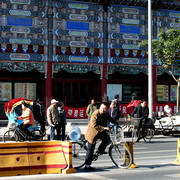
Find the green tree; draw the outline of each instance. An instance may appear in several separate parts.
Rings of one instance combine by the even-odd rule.
[[[180,77],[178,78],[174,76],[173,71],[174,68],[180,68],[180,30],[172,29],[170,29],[166,31],[167,32],[162,31],[158,34],[158,38],[152,40],[152,51],[155,55],[157,60],[159,60],[160,61],[162,66],[167,69],[177,83],[177,110],[179,110],[179,97],[180,81]],[[139,45],[139,47],[148,47],[148,41],[142,41]]]

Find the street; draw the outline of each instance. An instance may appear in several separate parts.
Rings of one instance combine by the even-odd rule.
[[[83,168],[76,171],[76,173],[70,174],[53,174],[35,175],[27,176],[5,177],[1,177],[0,180],[7,180],[11,177],[11,180],[17,180],[15,179],[22,180],[20,179],[26,180],[30,180],[37,179],[41,180],[58,179],[66,179],[70,180],[81,179],[118,179],[127,180],[125,179],[132,180],[130,179],[137,180],[142,180],[144,179],[149,180],[164,179],[162,180],[175,179],[180,179],[180,165],[173,164],[177,156],[177,141],[178,137],[156,135],[150,143],[146,143],[142,140],[138,143],[134,144],[134,162],[139,168],[120,169],[114,166],[109,156],[107,155],[100,156],[97,161],[93,162],[92,166],[97,169],[96,171],[90,172],[85,171]],[[127,137],[125,140],[130,141]]]

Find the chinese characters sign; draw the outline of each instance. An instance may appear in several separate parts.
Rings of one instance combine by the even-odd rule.
[[[12,83],[2,82],[4,83],[0,83],[0,101],[10,101],[12,98]]]
[[[158,101],[169,101],[169,86],[167,85],[157,85],[157,95]]]
[[[73,108],[65,106],[64,109],[65,107],[66,113],[67,118],[73,118],[82,119],[86,119],[87,117],[86,112],[86,108],[88,107],[77,108]]]
[[[66,114],[67,118],[80,119],[87,119],[86,110],[87,107],[75,108],[73,108],[65,106]],[[127,104],[120,104],[121,114],[122,116],[126,116],[128,113],[130,116],[133,111],[135,109],[132,107],[127,107]],[[153,107],[153,111],[156,112],[163,112],[164,110],[164,106],[167,104],[154,104]],[[167,103],[172,109],[173,113],[176,113],[177,109],[176,104],[171,103]]]
[[[15,83],[15,95],[14,93],[15,98],[22,98],[31,99],[35,100],[36,98],[36,83]]]

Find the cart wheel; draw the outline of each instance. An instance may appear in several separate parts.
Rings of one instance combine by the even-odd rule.
[[[164,131],[161,133],[165,136],[169,136],[170,132]]]

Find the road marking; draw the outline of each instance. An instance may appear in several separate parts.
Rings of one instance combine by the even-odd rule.
[[[105,177],[104,176],[96,175],[91,172],[92,173],[76,173],[71,175],[74,176],[82,178],[83,176],[83,179],[91,179],[89,180],[96,179],[104,179]],[[112,178],[108,178],[108,180],[116,180],[118,179]],[[95,172],[97,172],[96,170]]]
[[[134,152],[134,154],[146,154],[149,153],[147,154],[152,153],[159,153],[160,151],[161,154],[167,152],[177,152],[177,150],[155,150],[157,151],[152,151],[138,152]]]
[[[167,175],[163,175],[165,176],[173,178],[180,178],[180,174],[171,174]]]
[[[142,160],[149,159],[161,159],[165,158],[163,159],[168,158],[174,158],[174,156],[158,156],[154,157],[150,156],[152,157],[143,157],[133,158],[137,160],[140,159],[144,159]]]

